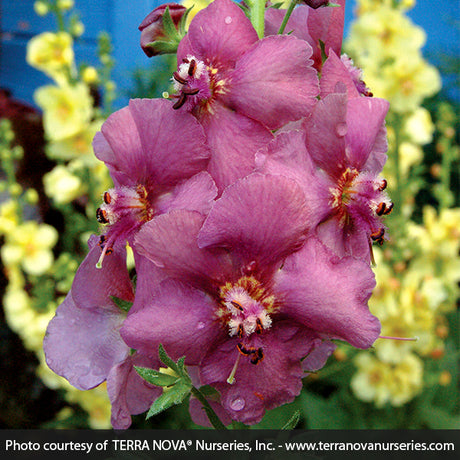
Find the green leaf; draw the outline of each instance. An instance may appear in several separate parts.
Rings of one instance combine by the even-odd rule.
[[[167,354],[162,344],[160,344],[159,347],[159,357],[162,363],[169,367],[178,373],[179,373],[179,369],[177,365]]]
[[[146,46],[153,49],[156,53],[161,54],[172,54],[176,53],[178,44],[179,43],[178,41],[173,43],[168,41],[161,40],[157,40],[157,41],[152,42],[147,45]]]
[[[122,310],[127,313],[129,311],[133,304],[133,302],[127,301],[122,299],[115,296],[110,296],[112,300],[116,305],[118,307]]]
[[[169,7],[166,7],[162,19],[165,35],[168,39],[175,38],[178,36],[178,32],[170,14]]]
[[[281,429],[282,430],[293,430],[298,424],[300,420],[301,415],[299,410],[296,410],[292,416],[288,421]]]
[[[187,19],[191,10],[193,9],[194,5],[191,6],[191,7],[186,10],[179,23],[178,30],[179,34],[181,37],[185,36],[186,31],[185,29],[187,21]]]
[[[165,391],[164,390],[162,395],[154,401],[147,414],[146,419],[158,414],[166,410],[174,405],[180,404],[189,394],[191,390],[192,386],[183,382],[184,381],[179,380],[173,387]]]
[[[327,55],[325,49],[325,43],[321,40],[319,40],[319,43],[321,51],[321,55],[322,63],[324,63],[327,58]]]
[[[204,385],[200,387],[199,386],[199,390],[203,396],[207,397],[205,398],[214,399],[212,398],[218,399],[220,395],[218,391],[216,389],[209,385]]]
[[[446,411],[431,405],[422,408],[421,410],[422,416],[427,426],[432,429],[442,430],[451,429],[460,429],[460,415],[449,415]]]
[[[153,369],[145,368],[134,366],[136,371],[143,379],[152,384],[158,386],[171,386],[175,384],[179,381],[179,376],[174,376],[167,374],[162,373]]]

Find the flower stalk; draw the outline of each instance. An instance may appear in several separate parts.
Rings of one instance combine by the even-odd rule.
[[[298,2],[298,0],[291,0],[281,25],[278,31],[278,34],[283,34],[286,27],[288,21],[294,9]]]
[[[253,0],[250,12],[250,18],[253,25],[257,33],[259,38],[263,38],[264,34],[264,22],[265,4],[265,0]]]

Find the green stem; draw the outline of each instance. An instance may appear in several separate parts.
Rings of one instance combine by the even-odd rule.
[[[291,0],[285,15],[283,19],[283,21],[278,32],[278,34],[283,34],[284,31],[286,27],[288,21],[294,9],[298,2],[298,0]]]
[[[56,3],[55,2],[53,10],[56,16],[57,23],[59,31],[64,32],[62,31],[66,31],[64,19],[62,12],[58,7]]]
[[[451,167],[452,160],[451,155],[452,147],[450,141],[444,151],[441,158],[441,182],[442,192],[439,198],[440,210],[447,208],[451,205],[451,187],[450,183]]]
[[[259,38],[263,38],[264,34],[264,24],[265,4],[265,0],[253,0],[250,12],[251,22],[258,35]]]
[[[209,420],[215,429],[222,430],[226,430],[226,427],[221,421],[203,394],[196,388],[192,386],[191,392],[202,404],[205,410]]]

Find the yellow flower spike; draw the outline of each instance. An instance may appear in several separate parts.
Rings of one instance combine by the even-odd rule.
[[[35,92],[34,97],[37,104],[43,111],[43,118],[45,133],[48,140],[53,141],[61,141],[87,129],[92,116],[92,100],[87,85],[80,83],[74,86],[54,86],[50,85],[41,87]]]
[[[2,259],[5,265],[18,264],[30,275],[40,275],[46,272],[52,265],[54,258],[51,250],[56,243],[58,238],[58,234],[55,228],[46,224],[39,224],[34,221],[27,221],[17,227],[15,231],[7,235],[6,243],[1,249]]]
[[[429,144],[432,140],[435,127],[432,121],[429,111],[422,107],[418,107],[406,120],[404,126],[404,131],[409,137],[411,141],[417,144],[422,145]]]
[[[61,165],[58,165],[51,171],[44,176],[43,180],[45,191],[48,197],[52,198],[55,203],[60,204],[64,204],[69,203],[84,193],[85,189],[82,185],[81,180],[76,176],[70,173],[66,167]]]
[[[45,32],[34,37],[28,42],[26,58],[27,63],[33,67],[44,72],[60,84],[66,83],[73,70],[74,64],[73,39],[67,32],[62,31],[57,33]]]

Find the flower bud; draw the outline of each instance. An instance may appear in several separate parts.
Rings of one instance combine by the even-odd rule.
[[[140,44],[143,50],[148,57],[166,53],[171,51],[165,50],[163,45],[170,42],[171,46],[177,46],[179,37],[178,30],[179,24],[187,9],[182,5],[174,3],[166,3],[155,8],[143,21],[139,27],[141,34]],[[169,19],[165,15],[166,9],[169,9]],[[168,19],[172,20],[172,25],[170,20],[168,24]]]
[[[303,3],[314,9],[316,9],[322,6],[326,6],[331,2],[328,0],[303,0]]]

